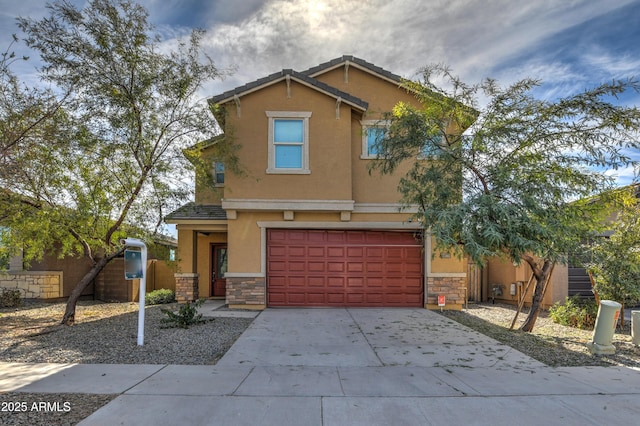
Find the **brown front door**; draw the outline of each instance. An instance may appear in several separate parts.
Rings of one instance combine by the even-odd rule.
[[[213,244],[211,246],[211,286],[212,288],[211,293],[213,297],[222,297],[226,296],[226,280],[224,277],[227,271],[227,264],[228,260],[227,251],[227,245]]]

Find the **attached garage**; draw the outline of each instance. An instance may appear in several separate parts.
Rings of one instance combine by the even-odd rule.
[[[322,230],[268,229],[267,234],[267,304],[272,307],[296,306],[317,307],[422,307],[424,299],[423,288],[423,248],[412,232],[349,230]]]

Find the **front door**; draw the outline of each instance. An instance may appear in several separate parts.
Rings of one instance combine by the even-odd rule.
[[[211,246],[211,293],[213,297],[226,297],[226,280],[224,277],[227,271],[227,265],[228,261],[227,254],[227,245],[213,244]]]

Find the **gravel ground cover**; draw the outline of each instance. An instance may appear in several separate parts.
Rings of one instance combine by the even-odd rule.
[[[187,329],[163,328],[161,308],[177,309],[177,304],[147,307],[145,313],[145,346],[137,347],[138,303],[108,303],[84,301],[78,304],[75,327],[67,327],[59,324],[64,311],[64,304],[48,304],[29,302],[24,307],[15,309],[0,309],[0,361],[15,362],[160,364],[215,364],[253,320],[242,318],[219,318]],[[640,349],[631,343],[630,324],[616,332],[613,342],[617,350],[615,355],[592,356],[586,346],[592,336],[592,330],[580,330],[555,324],[543,311],[532,334],[516,330],[526,316],[526,311],[522,313],[514,331],[508,330],[516,310],[513,306],[496,304],[471,304],[466,311],[443,311],[443,315],[504,343],[550,366],[606,366],[617,365],[640,367]],[[12,392],[0,394],[0,408],[15,408],[12,412],[0,410],[0,425],[75,425],[118,395],[54,394],[31,394]],[[41,403],[54,404],[59,410],[37,410]],[[16,408],[28,407],[28,411],[15,411]]]
[[[20,308],[0,309],[0,362],[135,364],[215,364],[249,325],[253,319],[239,318],[221,318],[209,319],[206,323],[192,326],[188,329],[166,328],[162,319],[167,317],[160,309],[177,309],[177,304],[150,306],[145,309],[145,338],[143,347],[137,345],[138,303],[105,303],[93,301],[81,301],[76,308],[76,325],[69,327],[60,324],[65,307],[63,303],[51,304],[31,302]],[[57,394],[33,394],[10,392],[0,394],[0,425],[75,425],[118,395]]]
[[[617,366],[640,367],[640,348],[631,343],[630,322],[626,321],[624,329],[618,328],[614,334],[613,343],[617,352],[613,355],[592,355],[586,344],[592,340],[593,330],[584,330],[560,325],[553,322],[547,312],[543,311],[536,322],[533,332],[527,333],[517,330],[527,316],[527,310],[521,312],[513,331],[509,329],[516,311],[514,306],[507,304],[469,304],[468,310],[458,311],[442,311],[443,315],[512,347],[551,367],[576,366]]]

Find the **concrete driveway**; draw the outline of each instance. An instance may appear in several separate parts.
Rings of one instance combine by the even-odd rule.
[[[408,366],[421,367],[465,367],[469,368],[506,367],[522,369],[534,369],[544,365],[511,348],[433,312],[421,309],[283,309],[279,310],[269,310],[261,314],[224,357],[218,362],[218,366],[314,366],[359,367]]]
[[[552,425],[617,423],[634,424],[640,416],[640,372],[624,368],[549,368],[515,350],[432,312],[420,309],[269,309],[260,314],[251,326],[215,366],[165,366],[136,385],[123,390],[120,396],[81,423],[85,425],[171,425],[178,424],[219,425],[490,425]]]

